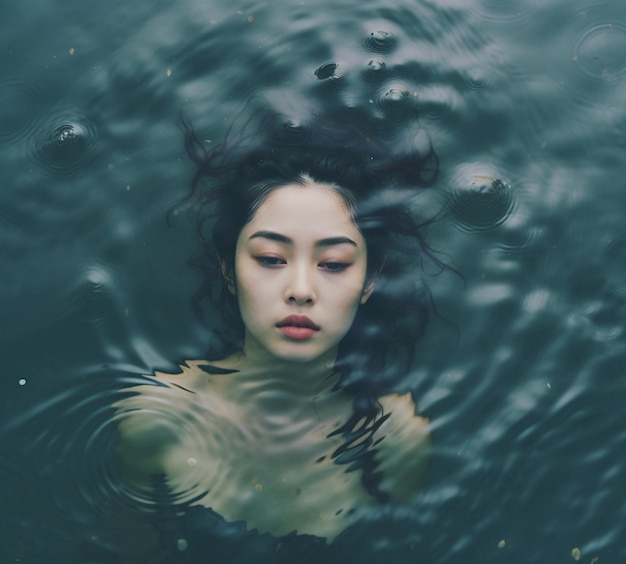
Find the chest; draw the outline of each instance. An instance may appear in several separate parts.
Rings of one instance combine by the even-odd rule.
[[[168,456],[168,479],[173,489],[196,503],[213,509],[228,521],[246,521],[248,528],[283,536],[295,530],[300,533],[332,538],[351,523],[357,515],[355,509],[373,502],[360,483],[360,471],[346,472],[347,466],[334,463],[333,454],[344,441],[342,435],[328,436],[342,424],[343,410],[332,409],[333,418],[317,406],[312,405],[295,415],[291,412],[274,411],[270,417],[257,412],[229,412],[226,408],[203,423],[203,440],[183,441]]]

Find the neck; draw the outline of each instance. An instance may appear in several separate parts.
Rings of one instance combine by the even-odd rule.
[[[253,347],[247,341],[243,350],[237,356],[237,367],[240,373],[240,378],[252,386],[268,390],[272,388],[288,391],[296,396],[303,396],[310,397],[333,389],[339,380],[339,376],[334,367],[337,354],[336,348],[319,357],[308,361],[293,361],[277,358],[259,347]]]

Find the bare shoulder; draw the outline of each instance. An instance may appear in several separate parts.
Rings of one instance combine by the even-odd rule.
[[[200,393],[206,390],[207,386],[211,384],[213,374],[212,369],[219,371],[224,370],[228,371],[228,359],[223,361],[188,360],[179,366],[179,372],[175,373],[155,372],[154,378],[159,381],[192,393]]]
[[[189,426],[193,421],[198,419],[197,411],[202,409],[203,403],[207,401],[208,394],[201,393],[210,386],[211,375],[202,369],[204,361],[187,361],[179,366],[179,372],[171,373],[157,372],[152,376],[146,378],[145,383],[122,389],[113,405],[118,432],[117,454],[126,480],[135,483],[150,484],[155,474],[168,473],[167,462],[171,454],[180,448],[182,439],[180,430]]]
[[[416,407],[410,393],[402,394],[391,394],[380,397],[379,401],[387,418],[376,431],[374,438],[376,445],[376,460],[383,475],[381,489],[389,493],[394,502],[408,501],[417,494],[425,476],[430,452],[431,442],[428,419],[416,414]]]

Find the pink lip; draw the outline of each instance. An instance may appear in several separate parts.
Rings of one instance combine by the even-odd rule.
[[[286,336],[295,340],[303,340],[311,338],[321,328],[308,318],[308,317],[300,315],[290,315],[276,324],[277,328]]]

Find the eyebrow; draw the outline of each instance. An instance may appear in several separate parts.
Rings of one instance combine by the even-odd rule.
[[[285,244],[291,244],[293,243],[292,239],[282,234],[271,231],[262,230],[256,232],[249,237],[249,241],[255,238],[263,238]],[[358,248],[357,242],[345,236],[337,236],[326,238],[316,241],[315,246],[318,247],[326,247],[344,244],[348,244]]]

